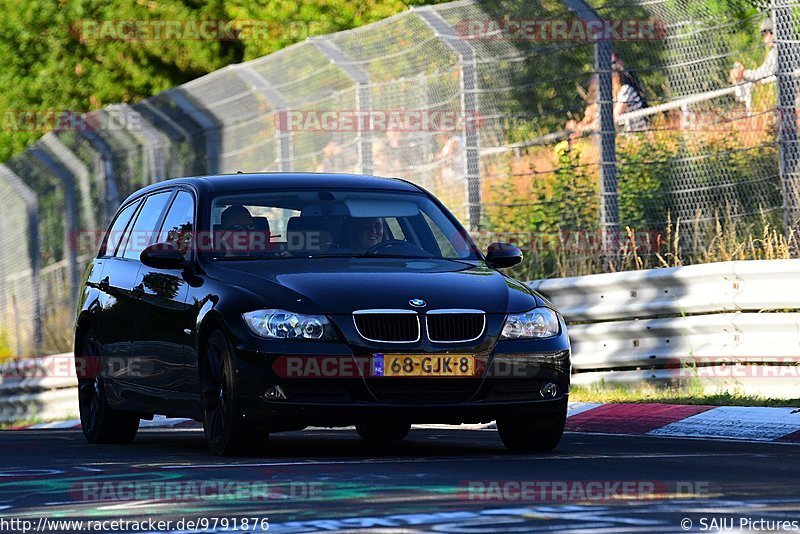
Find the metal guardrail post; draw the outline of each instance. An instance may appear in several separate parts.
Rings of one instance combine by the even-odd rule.
[[[78,256],[76,247],[77,243],[78,220],[77,213],[77,201],[75,190],[74,177],[63,165],[57,162],[51,154],[41,147],[33,146],[28,152],[31,156],[39,160],[43,165],[60,179],[64,187],[65,227],[64,243],[65,249],[65,257],[68,261],[67,268],[69,283],[68,305],[70,310],[75,310],[77,306],[77,296],[79,285]]]
[[[38,221],[38,200],[35,193],[29,188],[24,183],[13,171],[4,164],[0,164],[0,178],[16,191],[25,203],[27,218],[28,252],[31,269],[32,298],[33,318],[32,316],[34,356],[41,356],[43,352],[43,325],[41,308],[40,275],[40,245]],[[18,356],[22,351],[18,350]]]
[[[79,132],[100,155],[103,165],[103,175],[105,187],[103,198],[103,227],[108,226],[114,214],[121,203],[113,161],[113,150],[106,140],[96,132],[91,130],[87,130]]]
[[[371,90],[369,76],[366,71],[356,64],[337,46],[329,40],[323,37],[314,37],[309,39],[321,53],[330,59],[354,84],[356,93],[355,92],[356,112],[370,112],[372,108]],[[372,134],[370,120],[358,120],[358,145],[359,160],[362,174],[373,174],[372,147]]]
[[[610,40],[602,36],[602,29],[593,36],[595,47],[594,62],[598,80],[598,103],[600,123],[600,142],[601,204],[600,214],[604,256],[606,256],[605,266],[608,271],[613,256],[619,248],[619,218],[616,152],[616,132],[613,114],[613,98],[611,62],[612,49]],[[583,0],[562,0],[583,22],[592,22],[603,21],[598,13]],[[604,24],[598,24],[599,29]]]
[[[273,106],[276,114],[275,127],[275,133],[280,163],[280,169],[284,172],[291,172],[293,168],[293,150],[291,133],[288,128],[285,118],[290,109],[289,103],[285,97],[247,63],[230,66],[242,79],[251,84],[252,88],[267,98]]]
[[[471,231],[479,231],[481,224],[481,187],[480,164],[480,140],[478,128],[478,76],[476,60],[477,55],[473,46],[459,36],[454,27],[441,17],[440,13],[429,7],[413,10],[431,29],[442,41],[458,55],[460,64],[461,122],[461,133],[464,140],[465,156],[464,160],[468,202],[469,226]]]
[[[794,72],[800,62],[800,49],[794,29],[793,11],[795,2],[784,0],[772,0],[770,14],[773,18],[775,32],[777,55],[777,75],[779,130],[780,175],[783,195],[784,221],[787,238],[793,230],[798,230],[797,226],[800,221],[800,178],[798,171],[800,156],[798,152],[797,109],[797,79]]]

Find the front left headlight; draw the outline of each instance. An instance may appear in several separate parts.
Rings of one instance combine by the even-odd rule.
[[[541,339],[557,336],[560,330],[559,321],[556,312],[548,308],[540,307],[521,314],[508,314],[505,324],[499,339]]]
[[[252,332],[259,336],[274,339],[297,339],[329,341],[336,338],[333,328],[328,319],[323,315],[312,315],[302,314],[276,309],[263,309],[242,314],[245,322]]]

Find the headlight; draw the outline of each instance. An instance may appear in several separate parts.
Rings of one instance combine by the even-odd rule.
[[[278,309],[266,309],[244,313],[243,318],[250,329],[257,335],[268,338],[281,339],[330,340],[335,338],[332,326],[326,317],[322,315],[312,315],[300,314]]]
[[[500,339],[518,339],[547,338],[555,336],[559,333],[559,321],[555,312],[548,308],[541,307],[519,314],[509,314],[507,318],[501,334]]]

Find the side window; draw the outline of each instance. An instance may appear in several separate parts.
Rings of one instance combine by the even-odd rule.
[[[174,243],[179,249],[184,257],[188,256],[192,239],[193,232],[194,202],[192,195],[188,192],[179,190],[167,214],[159,235],[157,242],[161,243],[166,242]]]
[[[386,217],[385,221],[392,239],[401,240],[407,240],[398,220],[396,217]]]
[[[105,236],[99,252],[98,257],[107,256],[113,256],[118,246],[122,239],[123,234],[135,211],[142,201],[136,201],[121,210],[116,217]]]
[[[422,212],[426,223],[433,235],[440,250],[443,257],[448,258],[456,258],[460,257],[454,246],[452,241],[443,233],[440,227],[431,220],[427,213]]]
[[[138,260],[142,250],[151,243],[153,235],[156,231],[158,222],[167,202],[171,195],[171,191],[154,194],[146,198],[144,204],[132,226],[132,229],[127,233],[123,256],[125,258]]]

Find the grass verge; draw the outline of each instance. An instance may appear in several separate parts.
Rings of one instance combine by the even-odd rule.
[[[800,398],[794,399],[777,399],[727,392],[711,393],[689,389],[653,388],[646,387],[630,388],[588,388],[580,386],[572,386],[570,392],[570,402],[626,403],[655,403],[697,405],[734,406],[783,407],[800,407]]]

